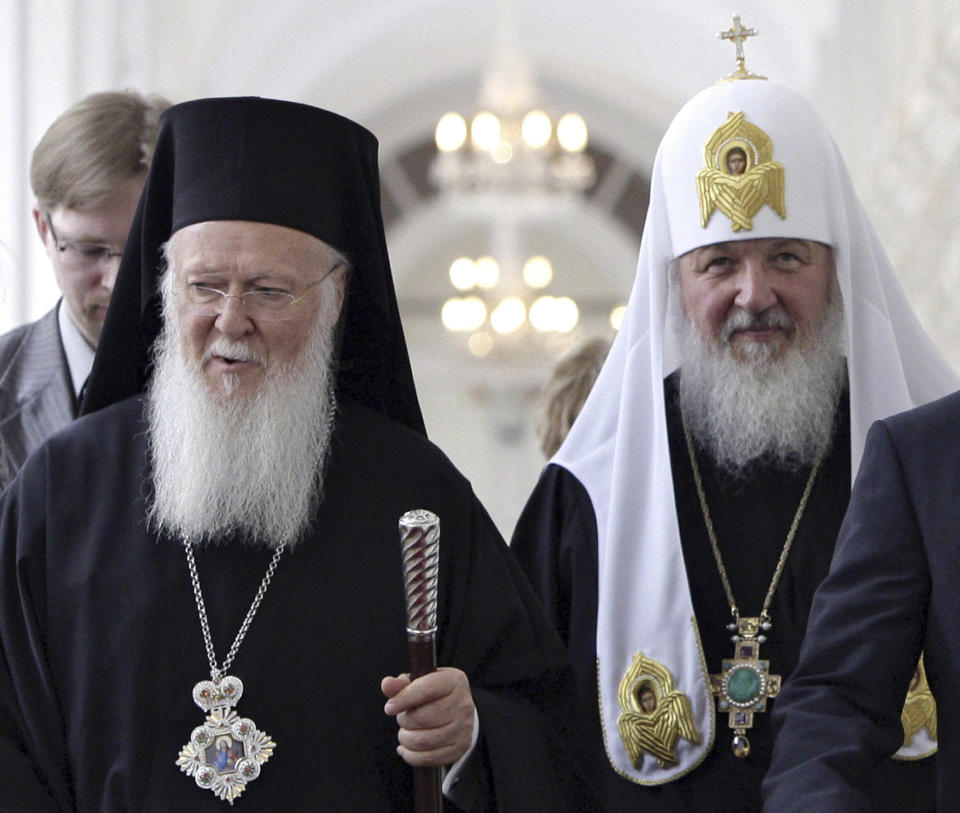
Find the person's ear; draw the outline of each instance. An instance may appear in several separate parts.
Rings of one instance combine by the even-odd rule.
[[[47,237],[49,233],[49,226],[45,215],[38,202],[35,202],[31,208],[31,214],[36,228],[41,240],[46,248],[47,242]]]

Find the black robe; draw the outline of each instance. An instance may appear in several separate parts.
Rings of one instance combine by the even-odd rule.
[[[715,743],[704,761],[685,777],[654,787],[639,786],[614,772],[604,752],[597,702],[596,631],[597,607],[597,524],[590,499],[583,485],[566,469],[552,464],[545,469],[517,525],[511,546],[571,653],[583,708],[591,710],[585,721],[590,771],[601,786],[601,801],[607,811],[748,813],[761,810],[760,785],[771,759],[772,741],[769,711],[754,715],[754,725],[747,733],[752,747],[748,759],[733,756],[727,713],[717,713]],[[741,480],[722,474],[701,451],[698,461],[718,542],[741,616],[758,616],[774,570],[810,471],[789,473],[770,465],[757,467]],[[795,667],[815,589],[827,574],[837,534],[850,494],[849,408],[845,398],[837,419],[831,452],[821,466],[770,609],[773,627],[759,654],[770,663],[770,672],[786,678]],[[718,673],[723,659],[734,655],[728,625],[731,616],[705,527],[682,430],[675,373],[665,383],[669,442],[680,535],[692,599],[708,671]],[[876,811],[932,811],[935,779],[934,757],[917,762],[889,762],[876,777]]]
[[[587,806],[563,780],[561,731],[571,705],[569,666],[565,653],[502,540],[465,481],[442,454],[419,434],[366,408],[345,404],[340,410],[315,531],[284,556],[229,673],[241,678],[245,690],[236,710],[276,741],[276,751],[235,804],[254,811],[412,811],[411,770],[396,753],[397,723],[385,714],[379,679],[408,669],[398,518],[407,510],[423,507],[440,515],[441,527],[438,662],[467,672],[479,713],[481,738],[473,765],[492,808],[529,813]],[[82,419],[54,437],[31,458],[3,499],[0,533],[0,805],[2,811],[223,811],[227,805],[176,767],[177,755],[206,716],[190,697],[195,683],[210,676],[183,546],[147,530],[144,497],[150,481],[140,398],[125,401]],[[225,657],[272,555],[238,543],[198,549],[196,559],[217,657]]]

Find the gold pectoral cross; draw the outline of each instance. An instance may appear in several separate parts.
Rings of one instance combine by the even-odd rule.
[[[766,639],[761,630],[769,629],[769,622],[760,617],[742,618],[738,616],[736,622],[728,626],[737,632],[732,638],[735,649],[733,658],[723,660],[721,674],[710,674],[711,692],[717,699],[717,709],[722,712],[729,712],[728,724],[735,732],[732,745],[734,754],[740,758],[749,756],[750,744],[745,731],[753,726],[753,713],[765,711],[767,698],[775,697],[779,692],[781,684],[781,676],[769,674],[769,661],[759,659],[759,647]]]

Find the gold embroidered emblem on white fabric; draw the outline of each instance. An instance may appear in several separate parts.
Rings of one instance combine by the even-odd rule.
[[[758,127],[746,121],[743,112],[729,113],[727,121],[714,131],[706,143],[704,150],[705,167],[698,172],[696,180],[700,206],[701,226],[706,227],[715,209],[719,210],[731,220],[734,232],[753,230],[752,219],[766,203],[781,217],[785,218],[784,168],[780,163],[772,160],[773,144],[769,137]]]
[[[686,695],[674,689],[672,675],[666,667],[638,652],[619,683],[618,698],[622,712],[617,720],[620,735],[633,766],[640,769],[645,751],[655,757],[661,769],[677,764],[676,749],[677,742],[681,737],[693,743],[700,743],[700,737],[693,718],[690,702]]]

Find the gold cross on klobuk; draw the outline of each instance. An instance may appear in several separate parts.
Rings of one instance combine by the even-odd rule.
[[[756,36],[758,32],[752,28],[746,28],[741,25],[740,17],[737,14],[733,19],[733,26],[727,31],[718,33],[718,38],[731,40],[735,43],[736,49],[736,58],[739,64],[744,61],[743,43],[748,37]]]
[[[724,82],[741,79],[765,79],[766,77],[749,72],[745,67],[745,60],[743,46],[745,40],[758,34],[757,29],[742,26],[739,15],[734,15],[733,20],[733,25],[729,30],[717,33],[718,38],[734,42],[736,49],[736,68],[731,74],[719,81]]]

